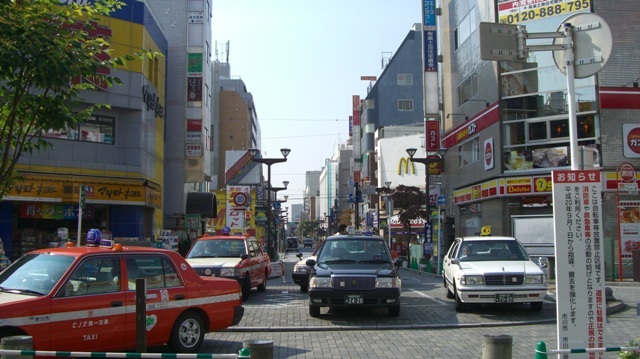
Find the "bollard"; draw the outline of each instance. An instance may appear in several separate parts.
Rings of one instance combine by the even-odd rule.
[[[495,336],[489,335],[484,335],[483,342],[482,359],[512,359],[512,337],[509,335],[499,335]]]
[[[250,354],[250,350],[247,348],[243,348],[239,351],[238,358],[239,359],[249,359],[251,358]]]
[[[273,359],[273,341],[269,340],[243,340],[243,348],[249,349],[250,357],[252,359]]]
[[[545,343],[541,341],[542,342],[538,342],[536,348],[536,354],[535,359],[548,359],[547,352],[546,344]]]
[[[33,339],[31,336],[21,335],[19,336],[11,336],[2,338],[0,344],[0,348],[8,350],[33,350]],[[24,355],[4,355],[3,358],[6,359],[32,359],[32,356]]]

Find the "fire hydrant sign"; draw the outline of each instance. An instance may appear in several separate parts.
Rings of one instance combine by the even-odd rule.
[[[605,348],[604,334],[606,319],[606,300],[605,291],[603,231],[601,195],[602,188],[600,171],[592,170],[573,170],[569,171],[552,171],[555,232],[557,332],[558,349]],[[590,354],[572,354],[571,358],[603,358],[603,353]]]

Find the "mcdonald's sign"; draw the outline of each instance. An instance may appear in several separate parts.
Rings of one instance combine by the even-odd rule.
[[[415,174],[416,173],[415,168],[415,164],[411,159],[410,157],[401,157],[398,164],[398,175],[401,175],[403,166],[404,164],[404,172],[405,174],[409,174],[409,168],[411,168],[411,174]]]

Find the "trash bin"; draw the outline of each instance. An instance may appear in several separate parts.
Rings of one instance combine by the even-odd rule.
[[[632,260],[633,276],[633,280],[636,282],[640,282],[640,250],[636,250],[632,251]]]

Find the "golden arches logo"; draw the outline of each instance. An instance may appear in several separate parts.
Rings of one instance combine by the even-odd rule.
[[[416,173],[415,168],[415,162],[411,161],[410,157],[403,157],[399,159],[398,168],[398,175],[402,175],[402,168],[404,164],[404,172],[405,174],[409,174],[409,166],[411,166],[411,174],[415,174]]]

